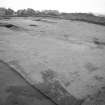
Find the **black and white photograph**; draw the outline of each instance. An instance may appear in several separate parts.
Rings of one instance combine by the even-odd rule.
[[[105,105],[105,0],[0,0],[0,105]]]

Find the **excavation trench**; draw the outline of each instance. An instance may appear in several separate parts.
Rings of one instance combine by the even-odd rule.
[[[21,31],[19,32],[24,31],[25,31],[25,29],[21,27],[11,24],[7,23],[0,23],[0,27],[3,27],[13,31]]]

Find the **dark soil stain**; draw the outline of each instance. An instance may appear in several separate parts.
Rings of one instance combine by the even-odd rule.
[[[96,65],[95,65],[90,62],[86,63],[85,66],[86,70],[90,71],[88,72],[93,72],[99,70],[100,68]]]
[[[101,82],[104,80],[105,80],[105,77],[99,76],[100,75],[95,75],[93,78],[98,81]]]
[[[56,25],[57,22],[52,21],[44,19],[36,19],[32,21],[39,21],[47,23],[53,23],[51,24],[55,23]]]
[[[0,27],[4,27],[9,29],[13,31],[25,31],[27,30],[23,28],[12,24],[6,23],[0,23]]]
[[[39,25],[31,24],[28,26],[37,27]]]
[[[94,45],[95,43],[97,46],[97,48],[101,49],[105,48],[105,42],[101,41],[97,38],[93,38]]]
[[[92,96],[89,96],[86,100],[82,105],[105,105],[105,88],[101,88],[97,93]]]
[[[36,19],[32,21],[41,21],[43,19],[38,18],[40,19]]]
[[[43,22],[50,23],[54,24],[52,23],[58,23],[53,21],[47,20],[43,20],[45,19],[41,20]]]
[[[50,69],[47,70],[43,72],[40,73],[42,73],[42,77],[45,81],[50,82],[48,81],[53,81],[53,79],[57,77],[57,73]]]
[[[12,24],[6,23],[0,23],[0,27],[13,28],[13,27],[18,28],[18,27]]]

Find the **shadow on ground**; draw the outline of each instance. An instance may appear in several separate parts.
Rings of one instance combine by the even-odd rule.
[[[54,105],[53,103],[42,94],[38,91],[36,90],[32,87],[18,74],[11,68],[6,64],[1,61],[0,62],[0,105]]]

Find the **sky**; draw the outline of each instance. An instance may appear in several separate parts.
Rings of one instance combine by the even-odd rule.
[[[0,0],[0,7],[2,7],[11,8],[15,10],[28,8],[32,8],[36,10],[59,10],[61,12],[71,12],[69,13],[79,12],[86,13],[84,12],[88,13],[86,12],[92,13],[105,14],[105,0]]]

